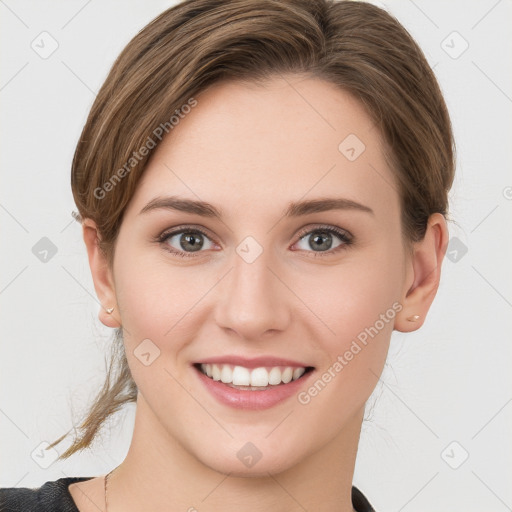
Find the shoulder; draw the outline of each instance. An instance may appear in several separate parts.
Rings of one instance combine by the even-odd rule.
[[[68,489],[68,487],[72,484],[93,479],[93,477],[68,477],[59,479],[55,481],[49,481],[37,488],[16,487],[6,488],[0,488],[0,508],[1,512],[79,512]],[[374,509],[361,491],[353,485],[352,490],[352,502],[354,507],[357,512],[375,512]]]
[[[49,481],[37,488],[18,487],[4,488],[0,488],[0,510],[3,512],[79,512],[68,490],[69,485],[79,482],[89,480],[93,477],[67,477],[53,481]]]
[[[352,504],[356,512],[375,512],[375,510],[372,506],[368,500],[360,490],[356,487],[352,485]]]

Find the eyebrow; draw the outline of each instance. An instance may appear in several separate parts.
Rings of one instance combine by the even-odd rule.
[[[344,198],[327,197],[323,198],[294,202],[289,203],[283,215],[285,217],[297,217],[309,214],[334,210],[354,210],[369,213],[374,215],[374,211],[369,207],[352,200]],[[166,197],[157,197],[153,199],[142,208],[139,214],[143,214],[152,211],[161,209],[168,210],[174,210],[201,216],[222,219],[222,211],[211,204],[207,202],[182,198],[175,196],[168,196]]]

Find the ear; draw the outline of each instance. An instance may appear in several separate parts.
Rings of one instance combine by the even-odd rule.
[[[440,280],[442,262],[448,245],[448,230],[444,216],[439,213],[434,213],[429,218],[424,238],[413,244],[413,252],[411,256],[408,255],[406,275],[401,303],[404,307],[396,317],[394,329],[403,332],[413,332],[423,325],[429,309],[436,294]],[[416,315],[420,318],[415,320]]]
[[[101,304],[100,310],[98,315],[100,320],[105,326],[115,328],[121,326],[121,322],[116,318],[119,318],[119,312],[117,307],[114,281],[111,270],[108,266],[107,260],[98,243],[100,239],[95,221],[85,218],[82,223],[84,241],[87,248],[89,263],[96,292]],[[112,307],[115,309],[111,314],[107,313],[107,309]]]

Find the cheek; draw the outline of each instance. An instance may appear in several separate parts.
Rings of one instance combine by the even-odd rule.
[[[164,399],[159,390],[159,386],[163,383],[168,384],[166,399],[179,400],[183,398],[183,390],[177,385],[172,376],[183,382],[188,372],[188,365],[183,364],[187,346],[197,335],[197,331],[206,320],[207,311],[202,300],[217,283],[220,277],[210,270],[199,274],[196,266],[178,266],[170,264],[162,250],[162,254],[138,253],[133,252],[131,257],[121,258],[116,263],[116,292],[123,325],[125,350],[132,375],[139,388],[145,395]]]
[[[308,279],[307,283],[303,281],[302,292],[306,302],[318,315],[320,321],[316,332],[322,349],[326,354],[327,358],[321,372],[328,372],[324,380],[337,382],[333,387],[338,389],[344,400],[354,400],[354,404],[361,403],[361,398],[367,398],[375,385],[384,365],[396,316],[402,307],[399,302],[402,271],[401,260],[390,244],[388,248],[380,246],[378,250],[359,253],[339,267],[332,267],[322,276],[317,275]]]
[[[205,292],[203,285],[190,279],[185,269],[174,268],[154,257],[134,254],[130,257],[120,258],[116,268],[116,291],[123,327],[125,351],[131,374],[139,389],[153,407],[159,406],[163,410],[169,410],[167,401],[178,402],[183,398],[183,390],[172,377],[182,380],[180,371],[185,371],[176,363],[188,338],[187,330],[190,326],[190,313],[194,310],[194,306]],[[161,393],[165,386],[166,392]]]
[[[302,273],[301,278],[296,280],[297,295],[302,298],[324,327],[325,339],[330,340],[328,345],[332,349],[338,349],[339,345],[355,337],[366,328],[374,325],[381,315],[386,313],[400,297],[402,273],[401,263],[394,250],[387,251],[381,249],[375,258],[369,251],[365,254],[355,254],[337,266],[323,269],[319,272]],[[389,335],[392,329],[395,310],[391,309],[387,316],[392,317],[390,322],[386,322],[387,330],[379,322],[378,326]]]
[[[363,407],[373,391],[382,372],[386,360],[394,319],[401,308],[400,304],[392,299],[388,288],[371,286],[371,280],[364,287],[359,278],[346,278],[346,293],[333,294],[331,301],[326,300],[322,311],[332,332],[320,327],[318,331],[322,333],[319,343],[326,356],[318,370],[316,379],[297,396],[299,403],[306,406],[312,414],[328,419],[324,425],[327,434],[332,435]]]
[[[198,279],[193,270],[182,267],[173,266],[166,262],[164,254],[156,258],[149,254],[131,258],[120,258],[117,269],[116,291],[124,327],[128,330],[145,336],[151,333],[158,339],[164,340],[169,338],[182,320],[204,294],[208,288],[204,278]]]

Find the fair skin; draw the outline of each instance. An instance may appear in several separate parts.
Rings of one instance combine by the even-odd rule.
[[[233,82],[218,84],[197,97],[198,104],[156,149],[126,211],[117,241],[112,270],[95,244],[97,228],[89,218],[82,223],[96,292],[102,305],[100,320],[109,327],[123,327],[128,364],[139,390],[133,438],[127,456],[109,479],[108,512],[191,510],[206,511],[353,511],[350,494],[364,407],[384,366],[392,330],[407,332],[420,328],[437,291],[448,234],[443,215],[431,215],[423,241],[414,244],[412,256],[403,248],[399,197],[392,172],[384,160],[381,136],[359,102],[335,86],[320,80],[293,75],[268,81],[264,87]],[[294,396],[268,409],[257,411],[235,409],[220,403],[204,389],[190,364],[207,357],[229,354],[248,356],[270,355],[307,362],[317,373],[303,389],[307,390],[367,326],[372,326],[396,302],[403,307],[307,406]],[[169,195],[208,202],[223,212],[221,219],[167,209],[138,213],[154,197]],[[373,213],[357,209],[331,210],[284,218],[289,202],[327,197],[347,198],[372,209]],[[151,240],[167,230],[185,224],[204,228],[209,237],[195,233],[205,244],[188,258],[171,254],[165,247],[186,253],[177,234],[162,244]],[[103,476],[69,486],[70,491],[81,512],[104,510]],[[321,251],[311,242],[322,226],[333,226],[349,232],[354,238],[349,246],[332,233],[332,249]],[[367,148],[355,161],[349,161],[337,148],[348,134],[356,134]],[[249,264],[235,250],[248,235],[254,238],[264,251]],[[161,353],[148,367],[141,363],[133,352],[148,337]],[[236,455],[249,440],[263,455],[253,467],[245,467]],[[413,315],[421,316],[417,322],[407,321]],[[110,316],[104,308],[116,307]]]

